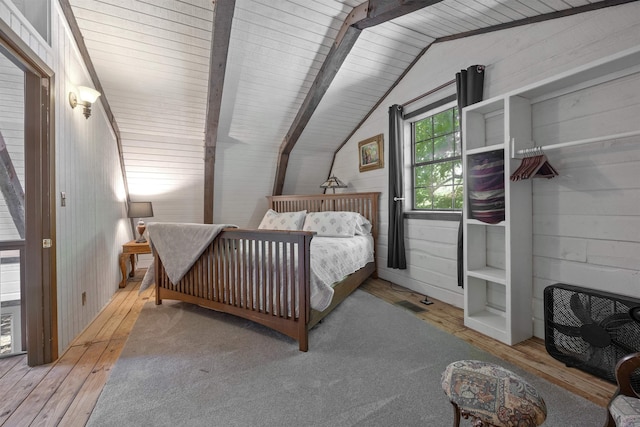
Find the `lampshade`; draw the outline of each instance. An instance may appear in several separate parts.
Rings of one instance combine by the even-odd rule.
[[[153,217],[153,211],[151,202],[130,202],[128,209],[128,218],[144,218]]]
[[[324,183],[319,186],[322,188],[330,188],[334,190],[334,194],[336,188],[346,188],[347,184],[344,183],[334,176],[330,176]]]
[[[92,88],[84,86],[78,86],[77,88],[79,93],[79,97],[80,101],[92,103],[94,103],[101,94],[100,92]]]

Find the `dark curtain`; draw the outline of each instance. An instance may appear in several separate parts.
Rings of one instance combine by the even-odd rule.
[[[485,67],[481,65],[474,65],[456,74],[457,101],[460,118],[460,128],[462,131],[462,109],[467,106],[473,104],[482,100],[483,96],[483,88]],[[457,276],[458,286],[464,287],[463,266],[463,237],[462,216],[461,214],[458,232],[457,259]],[[463,204],[463,209],[467,208],[466,200]]]
[[[388,252],[387,267],[398,269],[406,269],[406,261],[404,239],[403,206],[403,161],[402,132],[403,109],[401,105],[394,104],[389,109],[389,216],[388,239]]]

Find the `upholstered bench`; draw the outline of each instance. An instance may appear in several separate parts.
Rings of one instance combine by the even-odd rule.
[[[620,395],[613,399],[609,406],[609,411],[615,422],[615,427],[636,427],[640,426],[640,399],[633,397],[622,395]]]
[[[535,388],[522,378],[510,371],[492,363],[474,360],[463,360],[450,363],[443,373],[441,383],[444,391],[454,408],[454,427],[459,427],[461,416],[467,419],[471,417],[474,427],[521,427],[538,426],[542,424],[546,418],[546,404]]]

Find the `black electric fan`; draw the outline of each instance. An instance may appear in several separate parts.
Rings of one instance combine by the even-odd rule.
[[[640,299],[563,284],[554,284],[544,289],[545,347],[550,355],[568,366],[579,369],[615,383],[615,367],[618,360],[628,354],[640,351]],[[640,373],[636,371],[632,377],[632,385],[635,390],[640,390]]]

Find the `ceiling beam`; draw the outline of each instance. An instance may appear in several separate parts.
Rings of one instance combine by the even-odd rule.
[[[203,219],[205,224],[213,224],[214,196],[215,156],[224,82],[232,23],[235,7],[235,0],[215,0],[210,58],[209,74],[208,95],[205,127],[204,156],[204,212]]]
[[[280,147],[273,190],[272,195],[281,195],[283,190],[287,167],[290,154],[334,78],[353,47],[363,29],[371,27],[414,11],[437,3],[442,0],[370,0],[355,7],[347,16],[330,50]]]

